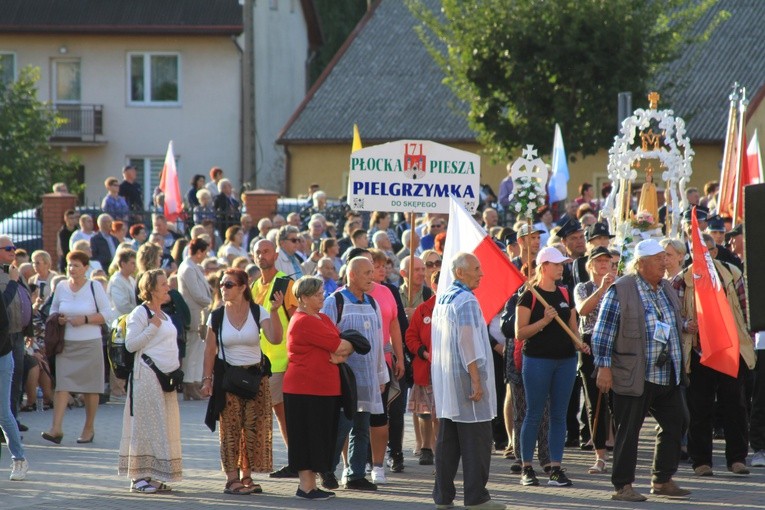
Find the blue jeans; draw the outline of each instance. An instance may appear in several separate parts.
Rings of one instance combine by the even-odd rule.
[[[528,357],[524,354],[522,374],[527,406],[526,414],[521,431],[521,457],[524,462],[531,462],[533,455],[538,430],[548,396],[550,401],[549,415],[550,421],[548,438],[550,461],[560,463],[562,459],[566,433],[566,415],[576,374],[577,362],[576,356],[564,359],[552,359]]]
[[[370,442],[369,430],[370,426],[370,412],[356,412],[353,420],[348,420],[341,409],[340,415],[335,452],[332,466],[336,467],[340,460],[341,454],[346,438],[350,432],[348,453],[349,461],[349,470],[347,478],[349,481],[365,478],[366,473],[365,470]]]
[[[14,369],[14,359],[13,352],[10,352],[5,355],[0,357],[0,427],[4,433],[7,444],[14,460],[23,460],[25,457],[16,420],[11,411],[11,391]]]

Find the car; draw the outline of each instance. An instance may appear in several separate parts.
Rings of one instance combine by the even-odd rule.
[[[0,235],[9,235],[13,241],[15,247],[25,249],[30,255],[34,250],[43,249],[41,213],[39,208],[21,210],[0,221]],[[101,211],[93,207],[88,207],[78,206],[76,209],[79,214],[90,214],[95,219]]]
[[[42,248],[42,223],[39,219],[37,209],[26,209],[15,213],[9,217],[0,222],[0,234],[10,236],[14,245],[18,248],[23,248],[30,254],[34,251]]]

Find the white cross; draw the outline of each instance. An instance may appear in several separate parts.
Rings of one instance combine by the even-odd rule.
[[[532,144],[528,144],[524,150],[523,148],[522,155],[523,157],[530,161],[534,159],[537,155],[537,151]]]

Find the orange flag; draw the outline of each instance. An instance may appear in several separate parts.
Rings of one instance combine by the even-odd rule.
[[[701,364],[732,377],[737,377],[739,368],[739,344],[737,328],[720,279],[706,246],[702,241],[694,207],[692,217],[692,274],[694,281],[694,294],[701,349]]]

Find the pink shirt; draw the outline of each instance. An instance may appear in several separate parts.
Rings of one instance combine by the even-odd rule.
[[[397,303],[391,291],[386,287],[375,282],[373,288],[368,294],[372,296],[376,301],[380,309],[382,317],[383,339],[385,343],[384,347],[385,351],[386,361],[390,366],[392,363],[391,355],[392,349],[390,337],[390,322],[397,319]]]

